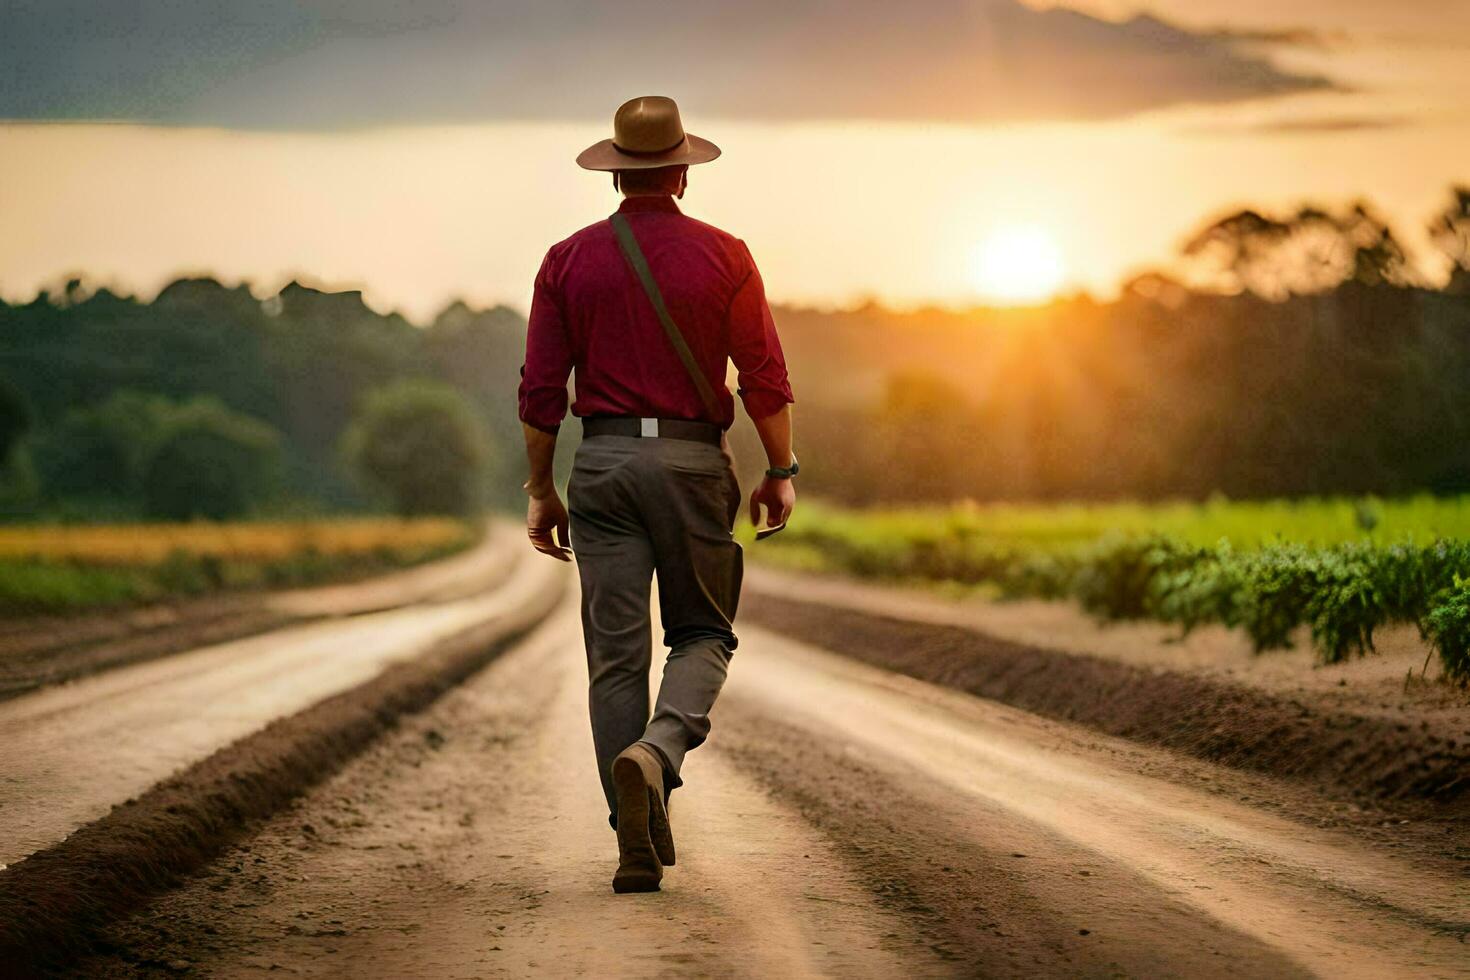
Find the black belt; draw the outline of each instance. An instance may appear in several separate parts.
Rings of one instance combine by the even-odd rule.
[[[723,430],[719,425],[701,421],[628,417],[604,417],[584,417],[582,424],[584,437],[606,436],[645,437],[664,438],[708,443],[717,446],[723,443]]]

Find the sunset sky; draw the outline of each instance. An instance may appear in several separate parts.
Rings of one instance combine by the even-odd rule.
[[[762,266],[773,299],[838,306],[872,296],[898,305],[1033,301],[1079,286],[1107,296],[1132,271],[1169,262],[1184,235],[1226,207],[1373,198],[1413,242],[1451,183],[1470,179],[1470,4],[1435,0],[1091,0],[1024,6],[1011,0],[690,3],[569,0],[498,4],[467,0],[196,3],[19,0],[0,10],[0,295],[21,300],[73,272],[145,296],[177,273],[208,272],[268,289],[296,276],[333,287],[363,287],[373,305],[425,320],[452,298],[523,305],[545,247],[616,206],[608,179],[575,168],[576,152],[609,133],[611,111],[629,96],[662,92],[680,100],[689,130],[719,142],[726,155],[693,173],[685,210],[745,237]]]

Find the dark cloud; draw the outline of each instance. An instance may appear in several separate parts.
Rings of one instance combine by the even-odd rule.
[[[1402,117],[1346,116],[1327,116],[1312,118],[1276,119],[1242,124],[1225,124],[1193,127],[1190,131],[1200,135],[1219,136],[1303,135],[1334,134],[1397,129],[1407,125],[1410,121]]]
[[[1433,39],[1458,38],[1461,43],[1470,37],[1470,5],[1460,0],[1130,0],[1131,5],[1145,8],[1172,21],[1201,29],[1218,26],[1291,31],[1308,24],[1313,30],[1331,36],[1347,35],[1362,40],[1378,37]],[[1063,5],[1081,9],[1110,9],[1116,5],[1108,0],[1055,0]]]
[[[1240,50],[1236,38],[1183,30],[1148,16],[1117,24],[1068,9],[1033,10],[1012,0],[946,0],[901,4],[885,0],[754,0],[739,4],[636,0],[528,0],[514,3],[432,0],[409,4],[387,0],[7,0],[0,12],[0,118],[125,119],[272,128],[320,128],[381,123],[604,117],[622,97],[649,92],[673,93],[700,114],[763,119],[862,118],[959,121],[1117,116],[1182,102],[1224,102],[1329,86],[1323,79],[1290,74]]]
[[[1226,42],[1243,42],[1284,45],[1298,47],[1323,48],[1333,44],[1348,43],[1350,36],[1345,32],[1327,32],[1304,27],[1260,28],[1213,28],[1207,36]]]

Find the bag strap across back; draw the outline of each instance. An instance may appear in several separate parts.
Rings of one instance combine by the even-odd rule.
[[[610,220],[621,250],[648,297],[670,343],[674,348],[696,388],[712,421],[717,421],[721,414],[721,407],[708,380],[699,367],[682,332],[669,313],[660,290],[630,225],[622,214],[615,213]]]

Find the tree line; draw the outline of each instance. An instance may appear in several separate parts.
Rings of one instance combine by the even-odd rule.
[[[1428,230],[1450,273],[1444,282],[1421,283],[1413,257],[1371,206],[1305,207],[1283,216],[1245,210],[1209,223],[1185,244],[1178,276],[1140,275],[1112,303],[1077,296],[1038,309],[894,312],[872,305],[841,311],[776,310],[796,389],[804,488],[842,502],[1288,496],[1352,493],[1470,492],[1470,189],[1457,189]],[[386,508],[411,513],[518,504],[521,469],[515,393],[524,344],[525,317],[505,307],[477,311],[455,302],[425,328],[370,309],[356,292],[327,293],[294,283],[268,298],[209,279],[184,279],[145,302],[73,281],[61,291],[0,309],[0,513],[11,519],[176,518]],[[759,473],[761,454],[747,422],[731,435],[745,476]]]
[[[894,313],[874,306],[838,313],[788,310],[778,317],[796,382],[804,487],[831,499],[857,504],[960,500],[1183,498],[1470,492],[1470,188],[1458,188],[1427,229],[1448,273],[1425,283],[1401,239],[1366,202],[1335,209],[1308,207],[1280,216],[1247,209],[1209,223],[1186,243],[1176,277],[1151,272],[1130,282],[1116,302],[1098,303],[1082,295],[1033,310]],[[740,434],[741,456],[759,455],[747,433]]]
[[[228,287],[208,278],[173,282],[149,303],[71,281],[60,294],[0,308],[0,510],[12,519],[226,518],[268,513],[390,509],[405,513],[468,511],[492,501],[506,461],[490,451],[515,424],[514,385],[524,334],[523,318],[504,307],[476,312],[456,303],[426,329],[368,308],[358,292],[327,293],[293,283],[262,302],[246,286]]]

